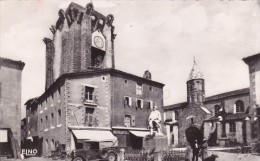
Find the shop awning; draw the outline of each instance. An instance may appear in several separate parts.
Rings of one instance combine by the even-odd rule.
[[[131,133],[136,136],[139,137],[145,137],[151,133],[147,131],[134,131],[130,130],[130,134]]]
[[[94,141],[98,142],[105,141],[110,141],[114,142],[118,140],[117,139],[110,131],[100,130],[72,130],[73,133],[77,139],[81,140]]]

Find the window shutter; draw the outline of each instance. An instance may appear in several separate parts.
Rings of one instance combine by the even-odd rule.
[[[175,112],[174,110],[172,113],[172,121],[176,121],[175,115],[176,117]]]
[[[133,122],[131,122],[132,126],[135,126],[135,115],[132,115],[131,117],[131,121]]]
[[[86,100],[85,99],[85,86],[83,85],[81,85],[81,91],[82,89],[81,93],[82,101]]]
[[[123,100],[123,102],[124,108],[127,104],[126,97],[124,95]]]
[[[2,82],[0,82],[0,99],[2,96]]]
[[[153,107],[153,101],[150,101],[150,108],[152,111]]]
[[[236,112],[236,104],[234,104],[234,115]]]
[[[143,102],[145,101],[141,100],[141,107],[143,110]]]
[[[132,99],[133,98],[129,97],[129,106],[132,106]]]

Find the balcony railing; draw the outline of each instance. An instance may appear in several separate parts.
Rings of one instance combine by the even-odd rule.
[[[97,95],[87,94],[85,94],[85,96],[83,100],[83,104],[93,105],[97,105]]]

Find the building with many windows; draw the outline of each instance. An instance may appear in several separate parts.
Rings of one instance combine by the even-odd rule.
[[[122,147],[143,148],[144,138],[149,133],[148,128],[148,117],[153,106],[157,106],[159,111],[162,113],[163,101],[163,84],[152,80],[150,71],[145,71],[143,77],[141,77],[115,69],[114,60],[114,27],[112,24],[114,17],[110,13],[107,17],[94,10],[93,6],[90,2],[85,8],[74,3],[71,3],[66,11],[59,10],[59,18],[55,26],[50,27],[55,37],[52,39],[44,38],[43,40],[46,45],[46,89],[44,93],[37,98],[38,137],[41,141],[42,155],[47,156],[58,147],[66,152],[70,152],[74,149],[81,148],[83,140],[98,141],[107,140],[111,141],[111,146],[116,145]],[[28,114],[27,119],[32,118]],[[31,116],[32,112],[27,111]]]

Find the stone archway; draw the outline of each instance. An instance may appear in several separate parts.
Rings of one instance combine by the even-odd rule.
[[[193,140],[198,140],[198,141],[200,144],[203,140],[203,133],[199,128],[195,126],[190,126],[192,127],[187,128],[185,132],[186,137],[187,141],[191,144],[195,141]]]

